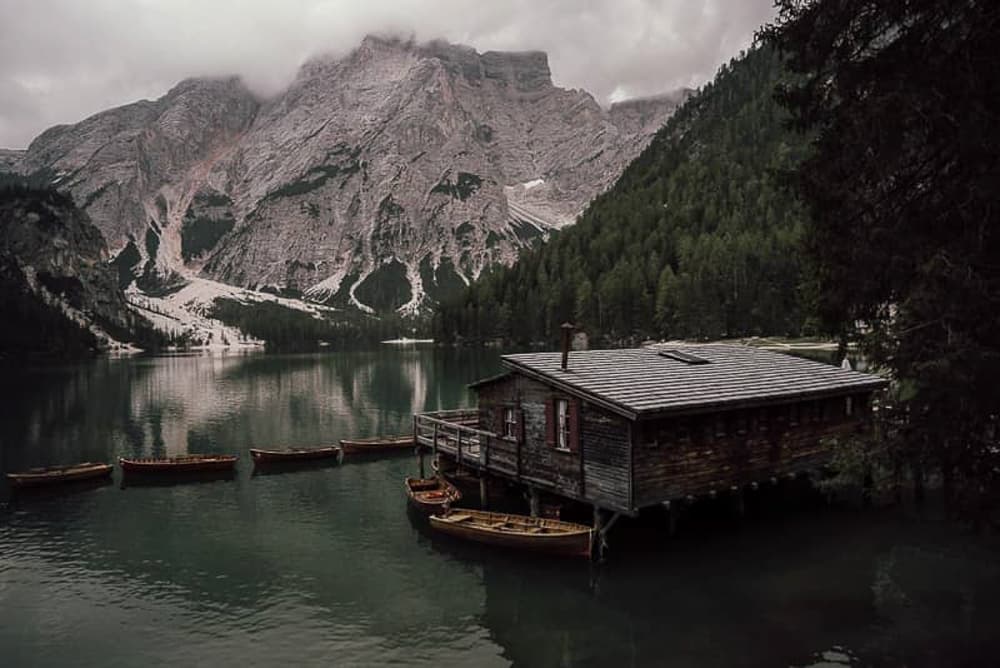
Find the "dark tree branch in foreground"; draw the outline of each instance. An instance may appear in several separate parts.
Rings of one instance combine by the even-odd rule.
[[[778,89],[778,99],[789,111],[795,128],[815,133],[814,152],[794,173],[794,183],[810,214],[805,246],[817,268],[814,289],[823,323],[829,331],[859,337],[873,361],[895,374],[906,395],[906,428],[899,431],[898,451],[915,466],[939,469],[951,496],[977,509],[997,501],[1000,473],[997,421],[1000,410],[1000,240],[1000,57],[1000,3],[963,0],[778,0],[779,19],[760,35],[787,56],[788,67],[800,77]]]

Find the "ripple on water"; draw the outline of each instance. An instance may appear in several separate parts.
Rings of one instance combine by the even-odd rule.
[[[0,511],[0,661],[5,666],[327,665],[530,666],[663,665],[665,656],[678,665],[893,665],[933,665],[920,657],[967,659],[974,644],[995,650],[1000,584],[995,555],[957,556],[931,544],[924,552],[895,547],[928,543],[925,526],[913,528],[866,514],[783,517],[779,531],[749,517],[744,530],[671,541],[658,551],[622,555],[615,535],[612,562],[594,573],[584,564],[544,561],[431,539],[408,522],[401,480],[416,469],[412,456],[251,478],[247,448],[328,443],[342,437],[392,431],[408,424],[409,413],[467,401],[464,383],[494,372],[463,360],[461,352],[439,350],[284,357],[148,358],[81,367],[68,375],[86,377],[85,392],[58,379],[4,417],[8,430],[36,437],[5,439],[4,465],[60,458],[73,461],[158,452],[239,452],[243,458],[234,480],[167,486],[110,486],[70,495],[12,499]],[[22,412],[33,417],[35,433],[15,423]],[[950,533],[942,545],[964,541]]]

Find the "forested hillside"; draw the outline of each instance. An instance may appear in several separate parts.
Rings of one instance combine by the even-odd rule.
[[[105,349],[114,342],[132,342],[148,348],[155,348],[166,343],[166,337],[152,330],[150,324],[128,309],[125,297],[118,286],[103,237],[84,212],[77,208],[69,196],[27,179],[0,174],[0,311],[6,320],[0,331],[0,361],[19,361],[28,353],[58,357],[79,357]]]
[[[800,334],[806,317],[800,288],[802,269],[797,248],[803,225],[803,209],[779,184],[779,172],[798,164],[806,149],[806,139],[783,126],[783,112],[773,98],[774,85],[785,75],[778,56],[769,49],[756,49],[722,67],[716,77],[682,107],[609,191],[594,200],[576,225],[554,236],[548,244],[525,254],[510,268],[485,274],[459,298],[442,306],[435,320],[435,337],[445,341],[502,338],[515,342],[556,341],[559,323],[570,319],[587,332],[594,343],[615,344],[655,337],[707,338],[762,334]]]

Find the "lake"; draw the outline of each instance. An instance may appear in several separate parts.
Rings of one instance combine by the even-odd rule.
[[[470,405],[467,383],[500,370],[497,351],[384,347],[378,350],[298,355],[210,355],[108,359],[4,374],[0,442],[0,471],[133,455],[238,452],[242,461],[233,480],[151,487],[111,484],[60,495],[16,495],[0,486],[0,666],[314,665],[517,666],[980,666],[1000,663],[1000,559],[996,550],[929,516],[893,509],[864,512],[848,504],[827,507],[802,489],[763,490],[740,521],[720,507],[698,508],[672,539],[650,521],[618,524],[606,564],[536,558],[433,538],[406,514],[402,478],[417,471],[413,455],[270,475],[251,475],[248,447],[331,445],[341,438],[407,431],[413,412]]]

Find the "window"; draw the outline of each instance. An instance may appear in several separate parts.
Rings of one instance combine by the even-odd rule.
[[[556,415],[556,448],[562,450],[570,450],[569,443],[569,408],[568,401],[564,399],[559,399],[555,401]]]
[[[517,438],[518,427],[515,409],[511,407],[505,407],[503,410],[503,436],[509,438]]]

